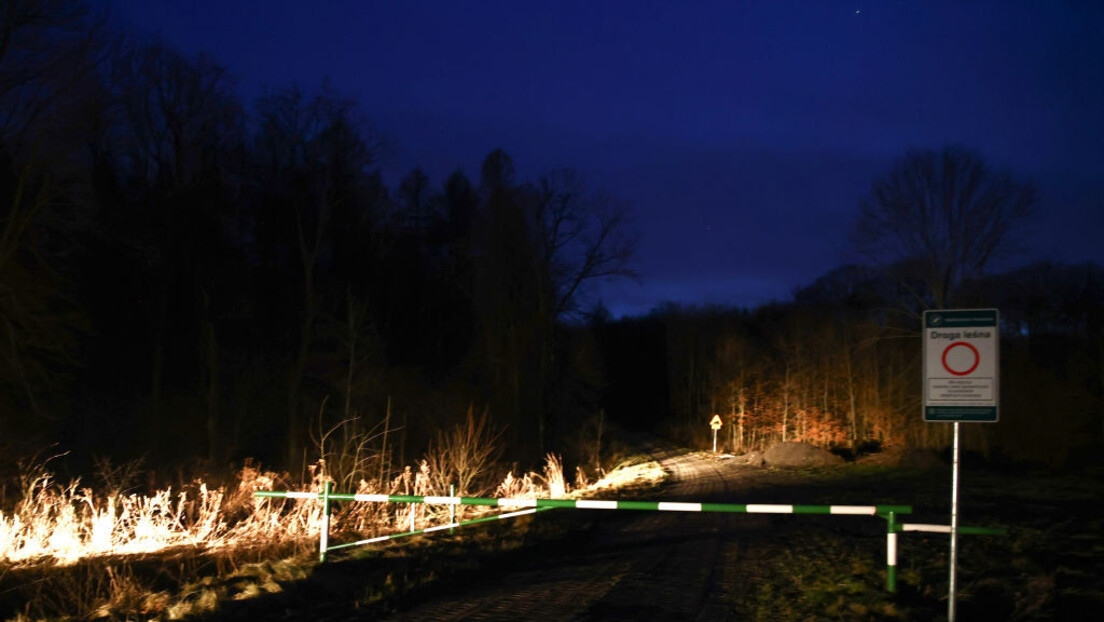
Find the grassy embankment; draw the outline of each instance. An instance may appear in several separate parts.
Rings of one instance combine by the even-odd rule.
[[[964,535],[959,538],[958,612],[960,619],[1013,620],[1075,620],[1104,606],[1104,471],[1061,473],[1024,470],[1013,474],[974,464],[964,466],[961,479],[960,520],[963,525],[1008,527],[1007,537]],[[949,537],[943,534],[903,533],[899,536],[899,589],[896,595],[885,593],[885,540],[870,532],[859,538],[838,523],[812,520],[793,524],[763,541],[749,543],[746,558],[753,567],[734,607],[740,619],[775,620],[944,620],[947,611]],[[832,498],[865,499],[871,502],[889,498],[912,503],[917,514],[901,518],[906,522],[949,524],[950,469],[916,470],[854,464],[836,468],[804,470],[804,481],[770,489],[766,497],[809,499],[813,502],[831,502]]]

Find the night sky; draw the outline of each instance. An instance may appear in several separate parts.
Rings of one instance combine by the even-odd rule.
[[[635,263],[641,281],[607,284],[596,295],[617,315],[645,312],[664,300],[749,306],[788,296],[834,266],[857,259],[848,251],[848,228],[870,183],[910,146],[938,148],[954,143],[978,150],[990,163],[1033,179],[1041,190],[1037,214],[1025,233],[1026,253],[1004,260],[1000,268],[1042,259],[1104,262],[1104,3],[995,1],[761,2],[437,2],[165,0],[105,0],[115,27],[161,40],[190,55],[205,51],[231,71],[246,102],[267,90],[298,84],[313,91],[327,78],[339,93],[356,99],[374,128],[393,137],[396,147],[383,166],[389,185],[420,164],[437,184],[458,167],[477,180],[482,157],[499,146],[512,156],[522,180],[565,166],[580,170],[591,184],[631,203],[641,240]]]

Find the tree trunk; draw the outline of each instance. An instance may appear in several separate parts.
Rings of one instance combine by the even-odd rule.
[[[745,423],[746,407],[747,398],[743,388],[741,387],[738,400],[738,413],[739,441],[741,451],[746,451]]]
[[[851,446],[853,450],[857,444],[857,419],[856,396],[851,352],[849,347],[845,347],[845,362],[847,377],[849,408],[848,414],[849,418]]]
[[[300,436],[303,430],[299,414],[300,389],[311,342],[315,310],[315,306],[313,286],[313,270],[308,266],[304,273],[304,312],[300,328],[300,337],[297,351],[288,384],[288,436],[287,453],[289,465],[293,465],[298,457]],[[301,459],[305,462],[305,448]]]
[[[162,279],[162,283],[158,296],[153,323],[154,342],[152,366],[151,367],[149,437],[149,448],[156,456],[162,449],[161,439],[163,432],[162,428],[163,418],[162,408],[163,394],[165,347],[165,329],[167,310],[167,287]]]
[[[347,354],[348,358],[345,387],[345,396],[343,412],[343,418],[347,420],[351,419],[351,398],[356,359],[357,318],[354,309],[351,288],[347,286],[346,296],[347,300]]]
[[[790,400],[789,390],[790,388],[790,368],[788,362],[785,370],[785,374],[783,390],[783,405],[782,428],[782,441],[784,444],[787,440],[787,431]]]
[[[207,406],[207,422],[206,427],[208,444],[208,459],[214,464],[221,459],[220,424],[219,396],[220,390],[219,378],[220,372],[220,363],[218,343],[214,323],[209,320],[205,322],[203,330],[205,349],[207,384],[206,398]]]

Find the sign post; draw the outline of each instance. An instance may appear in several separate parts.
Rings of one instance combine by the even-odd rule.
[[[713,431],[713,452],[716,453],[717,451],[717,434],[723,424],[722,420],[719,415],[720,414],[715,414],[711,420],[710,425]]]
[[[958,500],[960,422],[997,422],[999,402],[999,312],[995,309],[968,309],[964,310],[930,310],[923,313],[923,409],[925,422],[954,422],[953,447],[948,620],[954,622],[955,614],[957,567]]]

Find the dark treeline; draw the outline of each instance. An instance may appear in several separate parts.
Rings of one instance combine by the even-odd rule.
[[[356,104],[325,86],[314,93],[292,86],[243,103],[224,69],[207,57],[188,58],[165,46],[113,38],[74,0],[19,0],[0,7],[0,450],[19,457],[55,441],[81,458],[147,456],[164,466],[200,456],[215,465],[249,456],[295,468],[316,457],[317,437],[341,420],[391,435],[395,462],[414,458],[436,431],[476,411],[504,426],[511,459],[534,460],[550,449],[580,460],[606,417],[633,427],[669,431],[704,447],[711,414],[725,417],[725,442],[734,449],[757,448],[782,439],[855,449],[871,444],[946,445],[948,427],[920,421],[919,310],[936,307],[995,306],[1003,312],[1001,423],[966,426],[969,447],[1052,463],[1104,436],[1104,276],[1098,267],[1039,264],[994,277],[985,271],[1035,201],[1031,186],[987,167],[970,151],[910,152],[874,185],[855,228],[855,244],[873,267],[839,267],[797,293],[793,302],[748,310],[662,307],[645,317],[614,321],[587,306],[586,286],[601,278],[628,275],[633,242],[624,207],[567,170],[519,181],[507,152],[490,152],[472,178],[460,170],[440,181],[415,168],[389,188],[379,170],[389,142],[361,117]]]
[[[710,446],[709,418],[719,413],[725,422],[720,440],[733,450],[761,449],[781,440],[800,441],[858,452],[884,445],[943,448],[949,445],[951,425],[924,423],[921,410],[921,344],[918,317],[901,304],[901,286],[884,271],[849,265],[832,271],[796,293],[794,301],[748,310],[667,306],[647,316],[599,326],[600,341],[618,354],[609,401],[610,412],[631,413],[656,430],[667,430],[698,447]],[[1040,263],[1002,274],[986,276],[965,283],[955,305],[962,308],[997,307],[1001,313],[1001,409],[998,423],[963,425],[964,447],[989,456],[1056,465],[1096,450],[1104,437],[1104,270],[1094,265],[1069,266]],[[659,412],[654,404],[669,405]]]
[[[355,104],[326,87],[314,94],[295,87],[273,91],[248,106],[239,100],[225,70],[208,57],[188,58],[163,45],[111,39],[77,1],[5,2],[0,18],[0,186],[4,227],[0,241],[1,395],[0,438],[5,448],[32,449],[54,441],[81,454],[155,457],[162,464],[200,456],[217,463],[249,456],[294,467],[315,457],[313,442],[336,422],[357,417],[362,430],[391,431],[396,462],[408,448],[412,459],[433,431],[463,418],[468,409],[486,413],[507,430],[512,456],[537,459],[562,437],[564,421],[597,411],[600,385],[594,349],[573,325],[589,281],[626,273],[633,245],[622,206],[565,169],[532,181],[516,179],[510,156],[500,150],[488,154],[474,180],[461,171],[436,182],[415,169],[389,189],[377,165],[387,143],[362,119]]]

